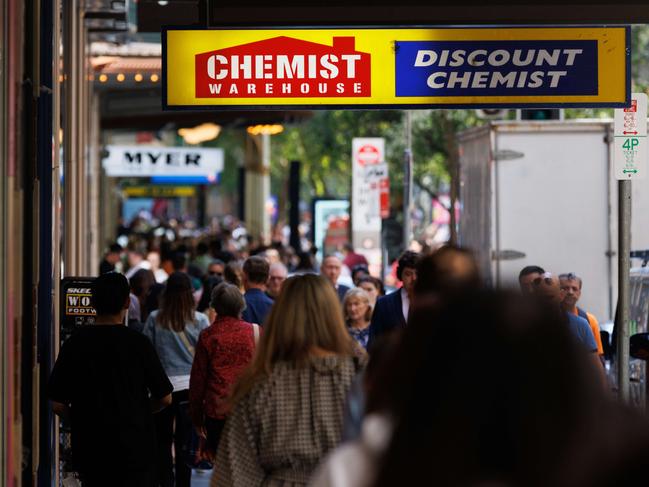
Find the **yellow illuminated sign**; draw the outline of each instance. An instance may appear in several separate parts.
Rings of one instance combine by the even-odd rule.
[[[196,187],[192,186],[146,186],[127,186],[122,189],[123,194],[128,197],[151,197],[155,198],[172,197],[192,197],[197,195]]]
[[[271,29],[167,30],[163,33],[164,104],[166,108],[203,107],[363,107],[477,107],[575,106],[590,107],[622,107],[628,104],[630,93],[630,35],[628,27],[508,28],[380,29]]]

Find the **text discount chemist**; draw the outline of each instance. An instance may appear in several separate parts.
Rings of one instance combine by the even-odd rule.
[[[512,51],[501,49],[490,52],[485,49],[477,49],[469,51],[463,49],[435,51],[422,49],[417,52],[414,68],[435,66],[444,67],[484,67],[499,68],[509,64],[518,67],[542,67],[573,66],[577,57],[583,53],[583,49],[516,49]],[[550,88],[554,88],[558,86],[561,79],[569,74],[566,70],[535,70],[529,69],[503,72],[494,70],[461,72],[455,71],[441,71],[431,73],[427,79],[427,85],[434,89],[461,87],[462,88],[495,88],[499,86],[523,88],[540,88],[547,82]]]

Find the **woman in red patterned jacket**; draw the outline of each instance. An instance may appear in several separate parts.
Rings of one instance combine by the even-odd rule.
[[[196,349],[196,353],[191,372],[189,398],[190,413],[195,427],[207,438],[206,445],[209,454],[214,455],[228,413],[230,392],[234,384],[251,361],[260,330],[258,325],[245,322],[240,318],[245,306],[245,302],[238,288],[228,283],[221,283],[212,292],[210,305],[216,312],[216,320],[201,333]]]

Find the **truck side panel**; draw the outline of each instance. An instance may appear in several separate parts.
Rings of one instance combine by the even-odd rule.
[[[460,244],[472,249],[475,253],[482,273],[492,283],[492,268],[491,251],[493,244],[492,219],[492,169],[491,132],[487,126],[480,129],[472,131],[470,135],[461,139],[460,150],[460,174],[462,210],[460,220]]]
[[[502,132],[497,135],[498,148],[523,153],[520,159],[498,161],[497,173],[499,193],[498,222],[501,250],[517,250],[525,253],[525,259],[500,261],[501,285],[515,284],[518,273],[524,265],[537,264],[554,273],[574,272],[585,280],[581,305],[601,319],[609,318],[608,299],[608,267],[606,253],[608,249],[608,212],[607,197],[608,171],[607,164],[608,150],[604,131],[562,132]]]

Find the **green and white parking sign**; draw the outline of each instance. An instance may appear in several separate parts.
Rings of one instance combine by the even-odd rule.
[[[615,119],[614,132],[615,140],[614,157],[615,177],[619,180],[640,179],[644,178],[647,172],[647,95],[643,93],[633,93],[630,107],[615,110]]]

